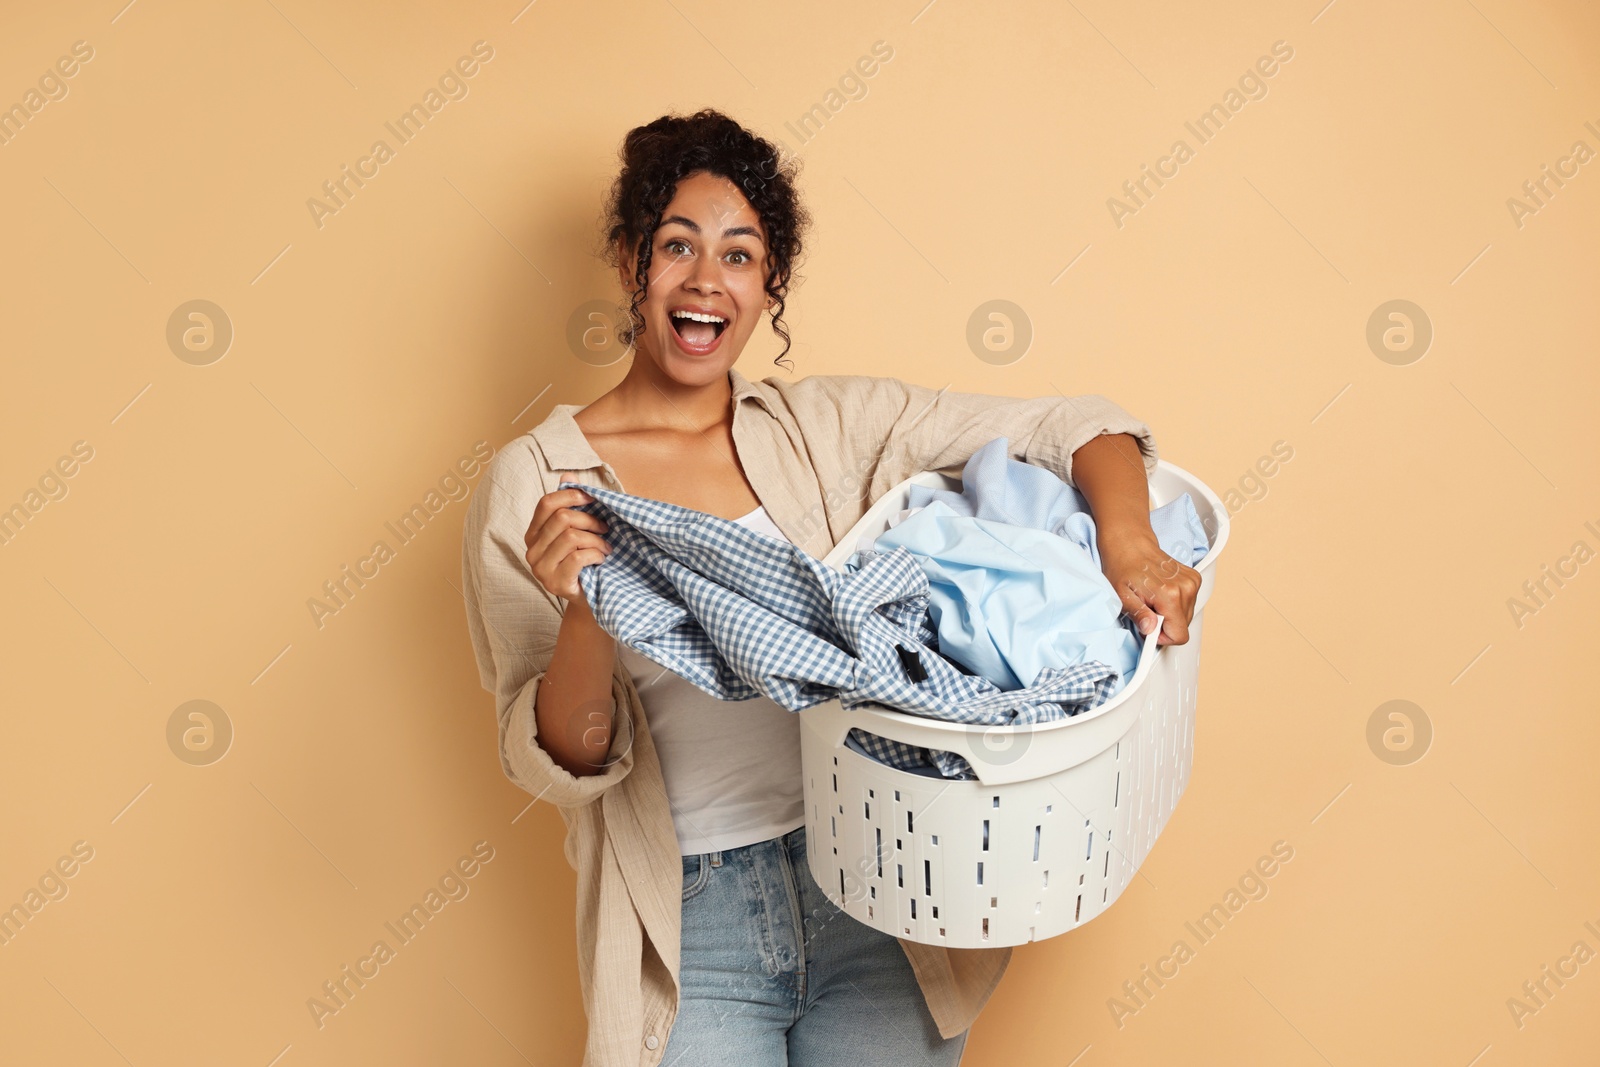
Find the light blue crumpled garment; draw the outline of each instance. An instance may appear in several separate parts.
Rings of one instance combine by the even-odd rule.
[[[923,569],[929,579],[929,617],[937,633],[939,652],[1006,691],[1026,688],[1045,670],[1099,660],[1119,672],[1113,694],[1122,688],[1137,666],[1141,641],[1119,617],[1123,604],[1092,557],[1078,543],[1047,530],[957,514],[944,501],[934,501],[877,537],[874,552],[857,554],[862,559],[903,546]]]
[[[1101,566],[1095,535],[1095,524],[1086,501],[1077,490],[1044,467],[1010,458],[1007,437],[993,439],[971,455],[963,468],[961,493],[912,485],[906,507],[915,508],[940,500],[956,514],[1046,530],[1068,539],[1088,552],[1097,569]],[[1150,512],[1150,521],[1161,549],[1181,563],[1193,567],[1209,550],[1209,539],[1188,492]]]

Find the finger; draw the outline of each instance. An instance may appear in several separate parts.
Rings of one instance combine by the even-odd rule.
[[[580,489],[555,490],[542,496],[537,502],[525,535],[525,542],[530,544],[540,529],[546,525],[551,517],[569,509],[592,502],[593,498]]]
[[[1136,630],[1147,637],[1160,623],[1157,613],[1144,604],[1140,604],[1137,609],[1129,612],[1129,616]]]
[[[536,530],[531,529],[526,539],[530,548],[539,543],[547,544],[556,536],[568,528],[592,532],[598,535],[603,535],[609,531],[609,524],[598,516],[568,507],[554,511],[540,528]]]
[[[583,567],[591,563],[602,562],[605,554],[595,549],[583,549],[558,561],[543,561],[535,571],[535,577],[546,590],[552,594],[568,600],[574,599],[583,600],[584,596],[579,579]]]
[[[1203,579],[1199,572],[1193,568],[1185,567],[1179,579],[1173,583],[1178,593],[1179,615],[1186,624],[1192,621],[1196,608]]]
[[[1122,608],[1122,614],[1126,615],[1137,631],[1142,634],[1147,634],[1152,624],[1149,620],[1153,619],[1153,615],[1143,598],[1130,584],[1123,587],[1119,592]]]
[[[578,476],[577,472],[566,470],[556,472],[558,475],[558,485],[562,482],[572,482],[583,483],[583,479]],[[594,500],[593,496],[585,491],[584,494],[588,501]],[[568,492],[576,490],[557,490],[560,491]]]
[[[544,504],[553,497],[562,497],[567,493],[578,494],[577,489],[550,494],[543,498],[525,535],[525,542],[531,554],[542,555],[552,541],[567,529],[588,530],[600,535],[609,531],[609,525],[601,518],[586,512],[575,510],[575,506],[586,501],[569,499],[567,504],[554,504],[546,511]]]
[[[595,500],[592,495],[580,488],[568,488],[554,490],[541,496],[536,505],[534,515],[546,517],[563,509],[591,503]]]
[[[1192,613],[1192,603],[1181,583],[1176,582],[1162,583],[1148,590],[1142,595],[1130,585],[1122,594],[1124,610],[1138,633],[1147,637],[1159,627],[1158,646],[1187,642],[1187,623]]]
[[[593,553],[592,561],[599,562],[613,551],[613,547],[596,533],[571,527],[559,530],[541,545],[529,550],[527,556],[530,567],[537,574],[544,570],[552,574],[560,573],[563,563],[573,554],[580,551]]]
[[[1188,624],[1191,609],[1182,605],[1182,596],[1175,587],[1168,587],[1155,597],[1156,610],[1163,616],[1162,629],[1157,645],[1178,644],[1186,643],[1189,637]]]
[[[570,482],[582,483],[576,472],[569,470],[556,470],[558,484]],[[552,493],[563,493],[582,492],[587,499],[592,501],[592,496],[580,489],[555,489]]]
[[[605,554],[593,549],[583,548],[566,557],[557,568],[557,572],[560,576],[559,584],[569,592],[561,594],[569,599],[584,598],[579,576],[584,567],[604,562]]]

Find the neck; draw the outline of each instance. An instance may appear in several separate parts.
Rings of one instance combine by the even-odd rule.
[[[649,355],[636,354],[626,376],[612,391],[618,409],[629,414],[629,421],[635,424],[652,424],[675,429],[704,429],[726,421],[730,416],[732,391],[730,377],[725,371],[704,384],[685,384],[668,377]]]

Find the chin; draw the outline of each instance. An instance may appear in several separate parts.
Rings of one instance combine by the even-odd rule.
[[[681,385],[688,387],[697,387],[711,385],[726,379],[731,362],[719,361],[715,364],[697,364],[690,366],[679,365],[668,370],[668,376]]]
[[[665,359],[656,356],[655,363],[664,376],[685,387],[703,386],[715,383],[725,378],[729,370],[737,360],[737,353],[716,352],[713,357],[697,357],[678,351],[669,352]]]

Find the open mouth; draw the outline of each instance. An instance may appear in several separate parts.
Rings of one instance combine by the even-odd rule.
[[[703,347],[715,342],[728,324],[727,320],[717,316],[685,311],[675,311],[670,314],[669,319],[674,330],[687,344],[696,347]]]

